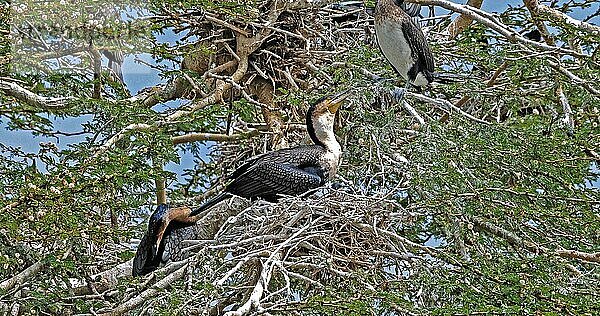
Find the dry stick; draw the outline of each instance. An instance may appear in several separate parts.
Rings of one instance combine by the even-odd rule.
[[[596,95],[600,95],[600,91],[595,88],[591,86],[589,82],[579,77],[567,69],[563,67],[559,64],[552,61],[548,60],[548,64],[553,68],[560,72],[571,80],[580,85],[584,88],[591,93]]]
[[[451,110],[455,111],[473,121],[484,124],[488,125],[492,123],[483,120],[478,118],[464,111],[455,105],[450,102],[446,100],[440,99],[434,99],[421,94],[410,92],[406,92],[406,94],[416,99],[427,103],[446,107]]]
[[[556,253],[561,257],[566,258],[579,259],[584,261],[600,263],[600,252],[592,253],[588,253],[582,252],[575,250],[555,250]]]
[[[239,28],[238,27],[227,22],[217,18],[217,17],[207,12],[205,12],[204,16],[207,20],[230,29],[248,38],[251,34]]]
[[[132,258],[107,270],[91,276],[90,279],[94,280],[93,284],[88,284],[84,280],[72,278],[70,281],[73,286],[72,290],[74,295],[84,295],[90,293],[90,287],[92,286],[99,292],[103,292],[118,285],[118,279],[124,276],[131,275],[133,263],[133,258]]]
[[[10,289],[17,285],[22,283],[44,269],[45,265],[42,261],[38,261],[27,268],[13,277],[3,281],[0,284],[0,289],[5,291]]]
[[[566,250],[562,249],[552,250],[543,246],[539,246],[532,242],[522,239],[512,232],[490,223],[476,217],[472,219],[476,227],[482,230],[504,239],[505,239],[512,245],[521,248],[523,248],[533,253],[539,254],[540,253],[553,253],[562,258],[577,259],[590,262],[600,263],[600,252],[592,253],[587,253],[574,250]]]
[[[224,134],[204,133],[192,133],[184,135],[172,137],[172,141],[174,145],[185,143],[200,141],[215,141],[222,142],[233,141],[237,141],[251,138],[260,134],[258,129],[253,129],[247,132],[229,135]]]
[[[591,57],[588,55],[579,53],[573,50],[567,49],[560,47],[552,46],[534,41],[526,38],[499,21],[491,14],[482,10],[466,5],[461,5],[445,0],[410,0],[410,2],[427,5],[432,5],[439,6],[451,11],[463,14],[477,21],[500,34],[512,42],[519,42],[542,50],[561,53],[579,57]]]
[[[224,276],[218,280],[213,281],[213,285],[221,287],[233,274],[240,270],[243,265],[251,259],[251,257],[247,256],[241,260],[231,269],[227,272],[226,272]]]
[[[259,277],[251,294],[247,301],[239,308],[235,311],[231,311],[224,314],[226,316],[241,316],[249,313],[252,309],[258,307],[260,303],[260,299],[263,295],[264,291],[267,287],[270,282],[275,262],[272,261],[272,258],[269,258],[263,265],[263,267]],[[275,252],[278,261],[280,256],[278,252]]]
[[[393,232],[388,231],[371,225],[359,223],[351,223],[355,226],[364,229],[369,230],[377,234],[385,235],[403,243],[422,250],[426,252],[431,255],[437,251],[435,248],[415,243],[404,237],[400,236]]]
[[[148,299],[158,294],[160,290],[164,289],[183,276],[186,269],[187,269],[188,265],[186,264],[174,272],[168,275],[156,283],[150,288],[141,293],[134,298],[120,305],[111,311],[100,315],[105,316],[111,316],[122,315],[131,310],[137,307],[143,303]]]
[[[401,104],[416,120],[423,126],[425,125],[425,121],[416,110],[411,106],[404,100],[402,100]]]
[[[14,98],[31,106],[44,110],[58,110],[67,109],[75,104],[69,104],[69,101],[75,99],[72,97],[56,98],[40,96],[14,82],[9,81],[11,78],[0,78],[0,90],[2,91],[7,95],[14,97]]]

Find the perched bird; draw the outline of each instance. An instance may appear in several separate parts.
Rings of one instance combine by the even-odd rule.
[[[541,32],[537,29],[533,29],[533,30],[523,33],[523,36],[528,39],[533,41],[540,42],[542,41],[542,37]]]
[[[341,154],[341,146],[337,141],[333,130],[335,114],[349,94],[347,90],[330,98],[323,98],[310,107],[306,115],[307,131],[314,144],[300,146],[269,152],[250,158],[227,178],[229,182],[223,192],[210,199],[194,210],[187,207],[171,208],[165,205],[159,205],[149,221],[148,231],[137,250],[134,262],[133,275],[139,275],[147,273],[155,269],[161,261],[163,256],[165,236],[175,229],[192,225],[198,221],[202,212],[222,201],[230,198],[234,195],[250,199],[260,198],[273,202],[277,201],[281,196],[298,196],[323,185],[336,174]]]
[[[385,57],[402,78],[406,80],[405,91],[408,87],[409,83],[418,86],[426,86],[434,80],[434,61],[433,56],[427,41],[419,26],[417,26],[409,14],[403,10],[403,8],[416,16],[421,6],[407,6],[403,0],[378,0],[375,9],[375,28],[377,41]]]
[[[184,259],[185,255],[182,252],[183,248],[181,244],[183,240],[195,238],[198,234],[199,228],[194,225],[196,219],[189,216],[191,209],[184,206],[171,208],[166,204],[160,204],[150,218],[150,222],[147,233],[143,237],[138,246],[134,260],[132,272],[133,276],[143,275],[154,271],[161,263],[165,263],[170,260],[175,261]],[[164,227],[161,225],[168,223]]]
[[[122,66],[124,62],[125,57],[122,51],[117,49],[113,50],[102,49],[100,52],[108,59],[108,67],[112,72],[113,75],[122,83],[124,83],[123,75],[122,70]]]

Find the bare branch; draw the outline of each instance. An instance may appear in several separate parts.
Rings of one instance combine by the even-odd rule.
[[[550,60],[547,60],[548,64],[553,68],[561,73],[567,77],[572,81],[580,85],[584,88],[591,93],[596,95],[600,95],[600,91],[595,88],[587,81],[581,78],[570,71],[559,64]]]
[[[461,5],[445,0],[410,0],[410,2],[426,5],[434,5],[439,6],[451,11],[461,13],[467,17],[477,21],[497,32],[512,42],[518,42],[543,50],[562,53],[580,57],[591,57],[588,55],[579,53],[575,51],[556,46],[552,46],[534,41],[526,38],[510,28],[501,22],[491,14],[482,10],[466,5]]]
[[[455,111],[473,121],[487,125],[492,124],[484,120],[478,118],[468,113],[457,107],[457,106],[446,100],[440,99],[433,99],[428,97],[424,95],[411,92],[406,92],[408,96],[410,96],[418,100],[428,103],[448,108],[452,111]]]
[[[149,298],[154,296],[177,280],[183,277],[185,270],[189,267],[185,263],[184,265],[172,273],[169,274],[165,277],[153,285],[152,288],[147,289],[141,293],[137,296],[131,299],[120,305],[111,311],[106,313],[100,315],[107,316],[113,316],[122,315],[128,312],[137,307],[143,303]]]
[[[600,263],[600,253],[587,253],[574,250],[568,250],[558,249],[554,251],[548,248],[523,239],[512,232],[490,223],[480,218],[474,217],[473,220],[475,226],[498,237],[505,239],[512,245],[519,248],[523,248],[535,254],[546,253],[553,253],[563,258],[578,259],[589,262]]]
[[[0,283],[0,290],[6,291],[25,281],[41,271],[45,268],[45,264],[41,261],[38,261],[27,268],[21,272],[10,278],[1,282]]]
[[[0,88],[6,95],[14,97],[15,99],[42,110],[51,110],[49,111],[67,109],[73,106],[73,104],[68,102],[75,99],[72,97],[63,97],[57,98],[41,96],[25,88],[14,82],[10,81],[10,78],[0,78]]]
[[[569,25],[596,36],[600,36],[600,27],[592,24],[575,19],[555,9],[543,4],[539,4],[538,0],[522,0],[526,5],[532,12],[532,14],[549,18],[555,21],[561,22]]]
[[[222,134],[206,133],[194,133],[178,136],[173,137],[172,140],[174,145],[185,143],[200,141],[216,141],[220,142],[237,141],[250,138],[259,135],[259,130],[255,129],[244,133],[235,134],[231,135]]]

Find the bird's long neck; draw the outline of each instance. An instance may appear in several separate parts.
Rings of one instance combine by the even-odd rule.
[[[332,129],[328,130],[325,134],[324,132],[320,138],[321,145],[328,151],[337,154],[341,153],[341,146],[337,140],[334,133]]]
[[[313,119],[311,115],[307,120],[307,129],[310,136],[312,140],[315,144],[323,147],[328,151],[337,155],[341,154],[341,147],[336,138],[333,129],[333,120],[329,120],[328,118],[324,117]]]

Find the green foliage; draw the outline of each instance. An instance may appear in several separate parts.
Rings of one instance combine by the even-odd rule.
[[[600,252],[599,190],[588,183],[599,180],[597,154],[600,143],[598,96],[552,67],[554,61],[595,88],[599,79],[595,58],[555,58],[554,52],[541,53],[492,32],[481,23],[474,23],[454,40],[432,42],[438,69],[466,76],[463,82],[434,87],[421,94],[454,102],[466,95],[471,98],[460,110],[406,99],[427,122],[425,126],[389,97],[390,83],[374,82],[368,72],[387,78],[398,77],[375,45],[367,23],[353,26],[367,40],[353,41],[351,49],[338,49],[336,39],[320,38],[315,47],[293,47],[293,35],[279,43],[268,36],[259,48],[279,52],[288,63],[313,50],[332,49],[322,67],[307,67],[299,91],[279,77],[274,98],[285,123],[300,123],[306,106],[326,94],[348,88],[354,92],[351,103],[341,110],[339,137],[345,151],[338,178],[353,194],[393,200],[390,213],[405,211],[411,216],[394,227],[396,234],[430,250],[410,271],[389,272],[400,267],[395,261],[371,269],[357,268],[345,278],[319,280],[326,288],[316,290],[297,280],[291,282],[301,299],[284,307],[318,315],[427,314],[529,314],[551,315],[600,313],[598,264],[558,255],[557,251],[573,249],[591,254]],[[152,65],[164,84],[188,76],[205,94],[214,88],[199,72],[177,69],[183,58],[217,59],[224,51],[197,41],[206,12],[255,36],[262,28],[269,1],[151,1],[147,8],[136,2],[106,4],[94,0],[67,10],[57,2],[24,2],[47,9],[29,10],[17,20],[11,22],[7,6],[0,7],[0,74],[45,98],[72,97],[59,107],[40,108],[4,93],[0,95],[0,128],[45,137],[33,153],[0,142],[0,280],[7,279],[37,262],[44,263],[44,271],[29,278],[21,289],[0,292],[0,312],[18,291],[20,308],[33,314],[91,313],[129,299],[149,285],[144,279],[122,278],[119,284],[95,300],[75,295],[69,284],[133,258],[134,245],[140,237],[155,199],[155,179],[166,179],[170,202],[196,198],[246,156],[268,149],[267,134],[235,144],[219,144],[207,153],[214,142],[198,142],[173,147],[173,137],[190,133],[222,133],[234,122],[236,134],[245,123],[262,123],[260,107],[235,92],[168,122],[164,119],[178,110],[188,111],[204,98],[199,91],[174,106],[163,104],[169,91],[153,95],[161,101],[159,106],[144,106],[145,97],[130,102],[128,89],[112,79],[106,68],[94,78],[88,48],[119,49],[131,58],[133,53],[149,53],[157,64]],[[234,296],[212,283],[226,259],[198,263],[199,277],[176,281],[134,313],[153,305],[152,313],[163,315],[188,312],[185,308],[198,297]],[[18,25],[25,18],[56,23],[68,20],[76,56],[57,64],[51,50],[39,49],[37,41],[12,42],[7,35],[9,24]],[[597,50],[597,38],[570,25],[551,22],[557,41],[580,43],[585,54]],[[521,32],[533,28],[530,15],[522,6],[498,14],[502,22]],[[180,173],[186,179],[180,184],[175,173],[163,170],[165,165],[182,162],[181,152],[192,155],[195,166]],[[576,124],[571,136],[561,122],[566,113],[555,92],[562,87]],[[73,135],[59,130],[61,119],[76,120],[82,127]],[[251,55],[250,61],[262,70],[273,68],[273,60]],[[321,28],[332,19],[315,9],[309,13]],[[235,49],[234,30],[214,35]],[[90,27],[95,10],[109,8],[113,14],[98,15],[98,26]],[[485,83],[505,62],[507,66],[492,87]],[[39,35],[50,43],[59,39],[55,31],[46,29]],[[504,236],[481,227],[481,221],[513,234]],[[296,28],[277,20],[272,26],[295,34]],[[592,5],[591,1],[569,2],[561,10]],[[270,285],[284,286],[286,280],[276,273]],[[485,126],[465,117],[464,113],[493,123]],[[304,135],[286,131],[292,145]],[[121,137],[104,152],[99,147],[117,136]],[[178,38],[171,43],[157,40],[164,34]],[[102,98],[93,98],[91,91],[100,84]],[[432,35],[448,21],[429,27]],[[125,8],[131,16],[123,21],[119,10]],[[134,124],[145,124],[149,128],[126,130]],[[285,12],[291,20],[304,13]],[[378,288],[365,289],[364,283],[378,284]],[[245,298],[234,297],[236,305]],[[155,15],[137,20],[136,16]],[[67,137],[69,144],[58,143]],[[247,84],[245,76],[238,84]]]

